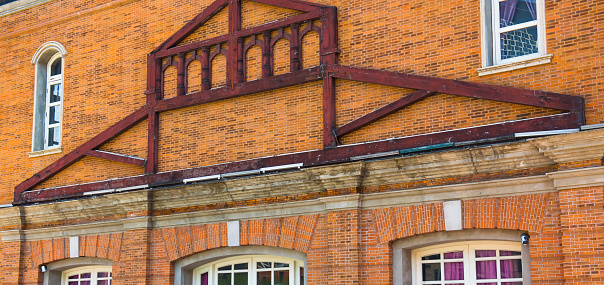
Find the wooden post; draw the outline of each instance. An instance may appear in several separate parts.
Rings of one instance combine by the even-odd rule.
[[[185,54],[186,53],[182,52],[178,54],[177,79],[177,96],[181,96],[186,94],[185,77],[186,68],[185,63]]]
[[[158,169],[158,150],[159,128],[159,112],[156,112],[154,107],[150,107],[148,111],[148,141],[147,162],[145,166],[145,174],[157,173]]]
[[[235,83],[240,82],[238,73],[239,69],[238,62],[239,54],[238,50],[239,46],[237,37],[235,37],[235,32],[241,30],[241,13],[240,0],[229,0],[229,32],[230,36],[227,44],[227,86],[231,86],[232,89]]]
[[[262,60],[262,74],[263,78],[264,78],[272,76],[273,70],[272,71],[271,60],[272,54],[271,49],[272,51],[271,42],[271,32],[269,31],[264,31],[263,33]]]
[[[290,52],[290,71],[293,72],[301,69],[302,66],[301,61],[301,54],[299,34],[299,23],[295,23],[291,25],[291,29]]]
[[[321,65],[324,71],[323,86],[323,136],[324,148],[337,147],[337,138],[335,137],[336,123],[336,115],[335,98],[336,94],[335,87],[335,79],[329,75],[330,70],[338,63],[338,52],[337,17],[335,7],[323,9],[321,28],[321,43],[320,47],[321,57]]]
[[[243,38],[238,38],[237,41],[237,83],[240,83],[245,82],[244,65],[244,43]]]
[[[210,48],[208,47],[203,47],[202,50],[202,59],[201,63],[202,67],[202,88],[203,90],[207,90],[211,89],[211,78],[210,63],[209,59],[210,55]]]

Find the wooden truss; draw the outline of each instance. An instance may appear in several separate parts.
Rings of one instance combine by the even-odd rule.
[[[336,8],[295,0],[250,0],[257,2],[300,11],[304,13],[285,19],[242,30],[240,0],[217,0],[148,55],[147,86],[147,104],[25,181],[15,187],[15,204],[30,203],[82,196],[84,192],[131,187],[143,185],[154,186],[180,184],[183,179],[256,169],[287,164],[302,163],[306,166],[318,165],[348,161],[352,157],[437,144],[494,138],[521,132],[576,128],[584,124],[584,101],[582,97],[422,76],[342,66],[338,64],[338,25]],[[323,149],[312,151],[162,173],[158,173],[158,149],[159,113],[304,83],[323,81]],[[565,114],[386,140],[354,145],[338,145],[339,138],[437,93],[441,93],[562,110]],[[335,79],[359,81],[418,90],[370,113],[341,126],[336,126]],[[146,175],[79,185],[34,190],[35,187],[86,156],[92,156],[145,167]],[[99,151],[98,148],[145,119],[148,119],[148,152],[146,160],[122,155]],[[229,34],[183,45],[177,45],[228,5]],[[302,69],[301,47],[302,37],[311,30],[319,33],[321,66]],[[284,38],[290,42],[290,73],[273,75],[273,47],[277,40]],[[262,47],[262,79],[246,82],[246,69],[245,54],[254,44]],[[211,64],[213,57],[220,53],[227,56],[227,87],[211,89]],[[202,67],[202,91],[187,95],[187,66],[194,60],[200,60]],[[170,66],[177,67],[177,97],[163,99],[163,73]],[[312,25],[315,20],[320,20],[320,27]],[[256,35],[263,35],[263,40],[257,40]],[[277,31],[276,37],[271,37],[272,31]],[[216,47],[214,52],[210,53],[211,47]],[[291,33],[283,32],[288,27]]]

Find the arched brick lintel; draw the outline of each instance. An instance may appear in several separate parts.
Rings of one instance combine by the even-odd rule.
[[[252,245],[276,247],[307,253],[310,245],[317,221],[319,215],[300,216],[267,219],[240,221],[240,246]],[[211,224],[179,227],[175,228],[167,228],[161,229],[161,231],[168,259],[172,262],[181,258],[204,251],[228,246],[228,235],[226,223]]]
[[[543,220],[549,194],[538,194],[467,200],[462,201],[463,229],[498,229],[519,230],[531,232],[540,232],[543,226]],[[371,210],[376,235],[379,243],[384,243],[411,236],[434,232],[444,231],[445,227],[443,207],[443,203],[431,203],[433,204],[415,205]]]

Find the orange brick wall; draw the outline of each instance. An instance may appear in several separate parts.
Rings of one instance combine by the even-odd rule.
[[[242,221],[240,225],[241,246],[260,245],[293,249],[307,254],[308,284],[392,284],[392,242],[406,237],[444,231],[442,203],[429,204],[382,209],[337,211],[314,215]],[[534,284],[598,284],[603,281],[601,242],[604,231],[602,220],[604,208],[604,186],[565,190],[558,193],[527,195],[487,199],[465,200],[463,204],[464,228],[525,230],[530,233],[531,276]],[[171,284],[174,261],[204,251],[227,246],[226,223],[137,231],[80,237],[80,255],[112,259],[115,284]],[[3,260],[15,263],[0,262],[0,281],[4,284],[38,284],[40,276],[39,265],[66,258],[69,253],[69,239],[55,239],[20,243],[1,243]],[[21,268],[22,281],[18,280],[17,268]],[[486,221],[480,225],[475,221]]]
[[[0,18],[0,41],[5,51],[0,56],[0,74],[4,80],[0,90],[6,106],[0,130],[0,142],[3,146],[0,159],[0,204],[11,203],[13,187],[144,104],[146,55],[212,1],[118,0],[91,1],[75,0],[71,1],[54,1]],[[341,64],[556,92],[586,97],[587,123],[604,123],[602,70],[599,59],[602,53],[601,20],[604,4],[599,1],[560,0],[546,2],[547,40],[548,53],[555,55],[551,64],[482,77],[477,76],[476,69],[480,67],[480,35],[479,2],[450,1],[445,5],[440,2],[408,1],[397,3],[390,1],[336,1],[316,0],[317,3],[337,6],[339,10]],[[273,91],[162,114],[160,141],[160,170],[165,171],[320,148],[322,127],[320,84],[316,83]],[[448,95],[438,95],[343,138],[341,143],[355,143],[551,114],[555,111],[461,98]],[[30,158],[33,106],[34,66],[29,62],[39,45],[52,40],[63,43],[69,52],[65,60],[65,94],[62,139],[64,150],[61,154]],[[406,90],[337,80],[337,120],[340,125],[404,95]],[[82,183],[143,174],[141,168],[93,158],[86,158],[40,186],[41,188]],[[146,158],[146,122],[142,123],[101,149]],[[299,13],[243,0],[243,28],[250,27]],[[224,33],[226,14],[224,10],[184,42],[188,42]],[[310,32],[303,40],[303,67],[318,65],[318,35]],[[275,52],[276,74],[287,71],[287,42],[279,42]],[[260,69],[260,51],[255,47],[246,54],[250,63],[248,79],[259,78]],[[214,61],[213,86],[224,85],[224,57],[218,56]],[[167,76],[167,85],[175,84],[173,77]]]

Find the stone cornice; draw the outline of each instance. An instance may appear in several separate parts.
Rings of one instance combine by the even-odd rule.
[[[552,166],[561,163],[601,158],[604,148],[604,129],[535,139],[525,142],[503,144],[363,162],[358,162],[302,169],[303,170],[173,187],[120,193],[69,201],[0,209],[0,229],[6,229],[0,234],[10,240],[14,238],[39,239],[123,231],[142,228],[157,228],[210,223],[226,221],[313,214],[350,209],[364,209],[439,202],[454,199],[472,199],[548,192],[577,187],[585,187],[604,184],[604,167],[556,172],[545,175],[430,187],[425,187],[362,195],[349,195],[292,202],[275,202],[270,204],[190,212],[132,219],[130,213],[140,216],[149,212],[194,207],[229,202],[239,202],[277,197],[324,193],[331,190],[399,184],[403,183],[493,173]],[[78,225],[62,226],[48,226],[44,228],[18,231],[32,225],[47,225],[69,223],[74,220],[81,220]],[[91,222],[102,217],[112,217],[116,221]]]
[[[604,186],[604,167],[598,167],[596,168],[590,168],[571,170],[561,172],[547,173],[548,177],[552,179],[555,186],[557,190],[563,190],[567,189],[588,187],[599,186]]]
[[[604,155],[604,129],[596,129],[598,130],[585,131],[569,134],[553,136],[529,140],[529,142],[537,146],[542,153],[557,163],[563,163],[578,162],[588,160],[595,160],[602,159]]]

